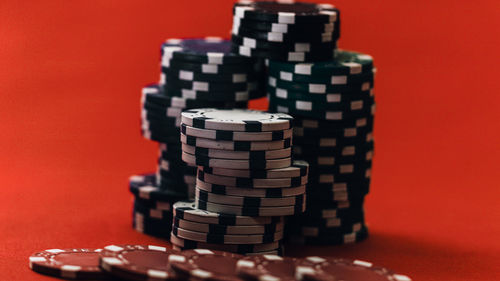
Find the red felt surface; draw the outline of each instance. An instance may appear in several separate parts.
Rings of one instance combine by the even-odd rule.
[[[0,1],[0,178],[2,185],[0,200],[0,280],[50,280],[29,270],[28,257],[32,252],[49,248],[82,247],[98,247],[115,243],[165,243],[131,230],[131,196],[127,191],[127,177],[132,174],[154,170],[157,151],[154,143],[144,140],[139,134],[139,99],[141,86],[159,79],[159,44],[167,37],[187,37],[211,35],[227,36],[231,25],[231,1],[189,1],[49,1]],[[340,247],[288,248],[289,253],[335,255],[365,259],[409,275],[418,280],[500,280],[500,245],[498,159],[500,155],[499,132],[500,102],[499,87],[500,5],[498,1],[368,1],[340,0],[335,3],[342,10],[342,30],[341,47],[369,53],[375,57],[378,70],[376,82],[377,115],[375,132],[376,146],[372,190],[366,204],[371,233],[369,241]]]

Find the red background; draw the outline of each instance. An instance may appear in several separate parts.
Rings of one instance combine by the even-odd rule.
[[[2,185],[0,200],[0,279],[5,280],[46,279],[28,270],[28,257],[32,252],[49,248],[96,247],[117,243],[150,243],[161,244],[165,242],[138,233],[131,229],[131,196],[127,191],[128,175],[154,170],[157,146],[145,140],[139,134],[139,99],[141,86],[159,79],[159,44],[167,37],[187,37],[211,35],[227,36],[231,25],[231,1],[187,1],[137,1],[133,4],[122,1],[0,1],[0,178]],[[372,189],[366,204],[371,233],[368,241],[353,245],[317,248],[288,248],[289,253],[328,254],[369,260],[412,276],[416,280],[500,280],[500,246],[498,160],[500,154],[499,135],[500,99],[498,81],[499,70],[500,22],[498,1],[368,1],[340,0],[335,3],[342,11],[342,35],[339,46],[372,54],[377,65],[376,97],[378,102],[375,135],[377,140]]]

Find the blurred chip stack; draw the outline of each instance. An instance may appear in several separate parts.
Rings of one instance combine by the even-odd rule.
[[[248,100],[265,96],[265,91],[261,73],[262,66],[257,60],[230,53],[231,41],[214,37],[198,39],[168,39],[161,46],[161,75],[159,84],[149,85],[143,88],[141,100],[141,133],[145,138],[159,143],[158,165],[156,173],[130,177],[130,187],[135,196],[134,209],[134,228],[139,231],[169,239],[172,222],[172,203],[194,197],[196,174],[196,167],[187,165],[181,160],[180,123],[180,115],[183,110],[202,107],[225,108],[246,108]]]
[[[224,250],[244,254],[282,254],[281,241],[283,237],[284,216],[301,214],[305,209],[305,186],[307,182],[308,164],[302,161],[292,162],[292,118],[286,114],[272,114],[259,111],[237,109],[225,110],[208,108],[188,110],[182,113],[181,123],[182,159],[187,163],[198,167],[195,202],[178,202],[174,207],[174,220],[171,241],[176,248],[187,249],[202,247],[217,250]]]
[[[291,241],[309,244],[340,244],[364,239],[368,234],[364,219],[363,201],[369,190],[373,144],[373,128],[374,98],[373,94],[374,70],[372,58],[368,55],[336,49],[340,33],[340,11],[329,4],[304,3],[289,1],[265,1],[261,2],[242,0],[233,6],[232,50],[247,57],[266,59],[268,79],[269,112],[288,113],[294,117],[294,141],[293,158],[307,161],[310,165],[309,180],[307,187],[308,208],[304,214],[288,218],[286,232]]]
[[[232,32],[233,52],[249,57],[292,62],[321,61],[333,59],[337,41],[340,35],[340,17],[338,9],[329,4],[304,3],[289,1],[253,1],[243,0],[234,4],[233,11],[233,23]]]
[[[342,244],[361,240],[367,237],[368,232],[364,220],[363,202],[365,196],[369,191],[371,168],[374,145],[372,136],[375,104],[373,93],[374,72],[372,56],[358,53],[339,50],[335,60],[308,64],[297,64],[269,61],[269,111],[289,113],[294,117],[294,157],[305,160],[310,164],[309,182],[307,187],[308,207],[304,214],[291,218],[287,225],[292,242],[310,244]]]

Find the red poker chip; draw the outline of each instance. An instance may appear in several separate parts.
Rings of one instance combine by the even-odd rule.
[[[175,280],[175,274],[170,270],[168,260],[170,255],[178,253],[177,251],[160,246],[148,245],[110,245],[103,248],[101,253],[100,264],[101,268],[112,275],[121,278],[129,280]]]
[[[250,281],[267,280],[296,281],[295,277],[296,267],[298,260],[294,258],[281,257],[277,255],[260,255],[256,256],[250,256],[239,260],[237,264],[237,274],[244,280]]]
[[[217,281],[242,281],[236,274],[236,263],[244,256],[227,252],[204,249],[194,249],[181,252],[175,255],[170,255],[169,260],[170,265],[180,279],[190,280]]]
[[[296,276],[298,281],[335,281],[339,280],[348,281],[355,281],[359,280],[370,281],[412,281],[409,277],[392,272],[392,271],[382,267],[373,266],[373,264],[369,262],[358,260],[351,260],[336,258],[329,258],[312,256],[304,258],[296,267]]]
[[[68,279],[105,279],[107,275],[99,266],[99,260],[101,249],[92,249],[78,248],[76,249],[50,249],[40,252],[34,254],[29,257],[29,265],[32,270],[39,273]]]

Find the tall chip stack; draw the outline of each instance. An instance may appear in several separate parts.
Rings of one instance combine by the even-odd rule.
[[[363,198],[369,191],[371,164],[374,149],[373,136],[374,97],[373,93],[374,71],[372,58],[368,55],[336,49],[340,33],[340,17],[338,9],[329,4],[300,3],[291,1],[254,2],[245,0],[235,4],[233,9],[232,50],[242,55],[267,60],[269,111],[287,113],[294,117],[294,142],[293,153],[294,159],[303,159],[310,164],[309,180],[307,187],[307,210],[303,214],[288,218],[286,227],[290,242],[306,244],[340,244],[362,240],[369,234],[364,220]]]
[[[174,206],[174,218],[171,241],[176,249],[208,248],[214,250],[223,250],[243,254],[281,254],[284,231],[284,216],[299,215],[305,210],[306,197],[305,192],[308,179],[308,164],[302,161],[292,161],[292,119],[289,115],[278,113],[272,114],[260,111],[237,109],[221,109],[206,108],[187,110],[182,113],[181,124],[182,159],[187,163],[198,167],[195,202],[177,202]]]
[[[173,204],[178,201],[193,198],[196,178],[196,167],[187,165],[181,160],[180,123],[180,115],[183,110],[202,107],[225,108],[246,108],[248,100],[265,96],[264,84],[262,83],[261,66],[257,60],[230,53],[231,41],[213,37],[197,39],[168,39],[161,46],[161,75],[159,84],[153,84],[143,88],[141,102],[141,132],[144,137],[159,143],[159,152],[157,173],[134,176],[130,177],[130,191],[135,195],[133,219],[134,228],[140,232],[168,239],[171,231]]]

